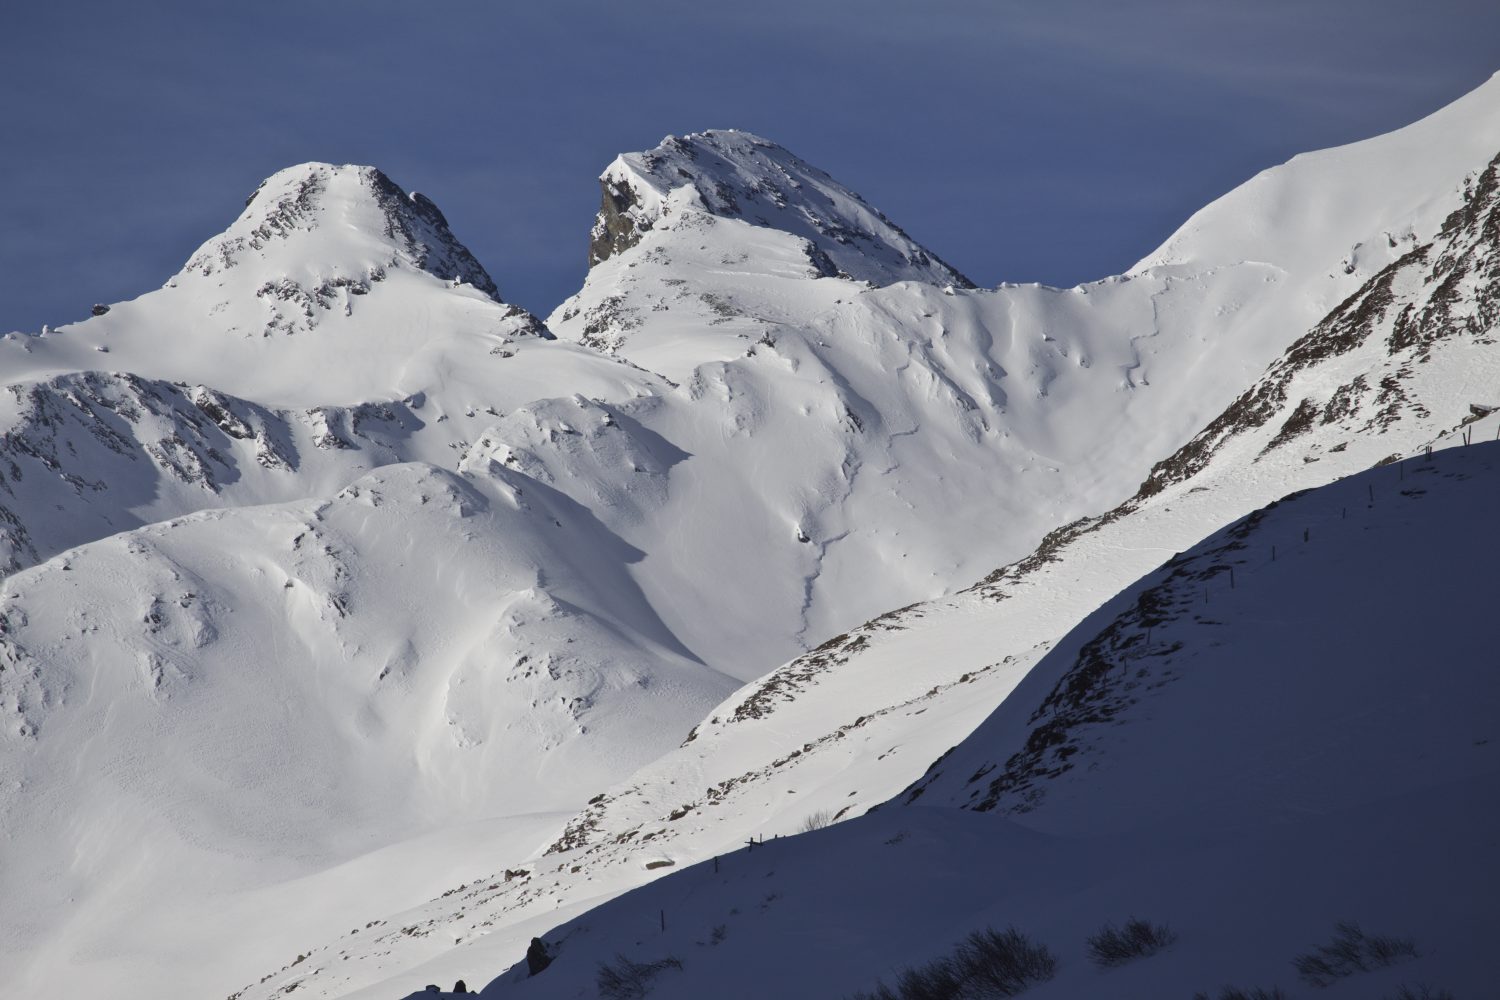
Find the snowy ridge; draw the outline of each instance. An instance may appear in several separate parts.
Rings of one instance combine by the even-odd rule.
[[[1164,244],[1129,271],[1130,275],[1161,267],[1206,267],[1255,260],[1288,271],[1373,274],[1423,240],[1454,208],[1452,197],[1500,147],[1500,113],[1497,109],[1499,72],[1475,90],[1421,120],[1397,131],[1340,147],[1301,154],[1285,164],[1270,168],[1194,214]]]

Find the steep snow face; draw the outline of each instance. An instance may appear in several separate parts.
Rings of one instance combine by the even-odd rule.
[[[878,285],[910,280],[972,288],[971,282],[919,244],[864,199],[779,145],[749,133],[732,130],[714,130],[667,138],[650,151],[620,155],[600,177],[604,199],[591,236],[590,265],[596,264],[638,243],[645,231],[675,226],[694,213],[741,220],[755,226],[779,230],[801,238],[806,262],[819,274],[844,276]]]
[[[1377,469],[1260,510],[1172,559],[1074,628],[985,723],[932,769],[913,808],[894,806],[823,831],[734,850],[569,920],[544,935],[555,961],[534,978],[521,963],[483,989],[484,998],[595,996],[601,967],[675,960],[648,973],[652,998],[851,995],[941,956],[975,929],[1014,927],[1052,951],[1056,975],[1026,991],[1028,998],[1214,996],[1225,986],[1337,998],[1485,994],[1494,979],[1490,942],[1500,925],[1482,891],[1500,872],[1491,845],[1500,831],[1500,685],[1488,623],[1493,554],[1500,546],[1492,499],[1500,485],[1500,445],[1489,442]],[[1412,953],[1352,966],[1322,982],[1301,976],[1293,960],[1329,943],[1340,920],[1411,942]],[[1111,969],[1091,961],[1087,939],[1133,915],[1169,927],[1176,938],[1165,950]],[[461,963],[420,969],[432,982]]]
[[[502,814],[518,818],[490,829],[500,844],[520,831],[529,850],[528,814],[575,807],[586,795],[658,755],[733,685],[691,657],[652,614],[624,568],[640,556],[567,499],[523,476],[496,468],[478,480],[420,465],[397,465],[365,476],[326,501],[205,512],[98,541],[6,579],[0,620],[0,896],[26,905],[4,907],[0,928],[8,995],[44,989],[65,966],[71,990],[125,997],[170,981],[185,995],[213,995],[224,974],[187,956],[231,950],[248,966],[278,964],[328,924],[324,906],[263,923],[265,886],[322,874],[376,849]],[[390,889],[379,884],[346,890],[368,907],[372,894],[398,907],[412,886],[403,876]],[[398,853],[397,860],[434,875],[434,859]]]
[[[1500,74],[1450,105],[1403,129],[1342,147],[1307,153],[1263,172],[1195,214],[1159,248],[1129,271],[1133,275],[1157,267],[1183,266],[1198,269],[1255,260],[1289,272],[1317,275],[1358,274],[1362,281],[1424,241],[1453,207],[1452,192],[1461,188],[1500,147],[1500,78]]]

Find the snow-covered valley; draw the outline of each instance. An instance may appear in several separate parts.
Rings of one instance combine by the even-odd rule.
[[[1443,857],[1400,873],[1410,887],[1477,863],[1495,816],[1478,795],[1494,771],[1479,733],[1495,692],[1462,687],[1484,655],[1480,621],[1490,467],[1500,407],[1500,77],[1433,116],[1388,136],[1291,160],[1208,206],[1131,272],[1074,288],[976,287],[862,199],[776,144],[740,131],[682,135],[607,167],[585,284],[544,322],[510,304],[435,206],[371,168],[307,164],[280,172],[162,288],[70,325],[0,339],[0,540],[9,572],[0,599],[0,901],[0,997],[37,995],[393,997],[455,977],[487,983],[543,936],[562,950],[544,978],[501,977],[494,995],[593,996],[595,965],[646,940],[627,914],[709,905],[705,864],[761,836],[786,886],[725,890],[746,915],[835,876],[869,885],[870,899],[823,890],[794,917],[696,946],[726,919],[674,921],[659,942],[684,968],[659,977],[660,995],[702,995],[716,976],[764,996],[801,968],[834,994],[936,954],[990,914],[1079,937],[1073,920],[1122,919],[1134,893],[1214,929],[1121,996],[1264,973],[1235,946],[1266,910],[1228,918],[1212,899],[1268,879],[1254,864],[1227,881],[1225,856],[1279,857],[1302,837],[1308,852],[1285,877],[1319,900],[1284,936],[1345,917],[1340,897],[1381,851],[1409,850],[1421,831],[1392,820],[1320,880],[1340,838],[1385,798],[1478,824]],[[1458,616],[1436,644],[1410,623],[1368,638],[1383,670],[1364,703],[1335,704],[1355,664],[1299,682],[1365,622],[1448,608]],[[992,881],[1027,857],[1013,897],[978,892],[962,861],[982,844]],[[1202,615],[1156,613],[1199,596],[1238,638],[1202,642]],[[1477,733],[1410,763],[1451,709]],[[1342,767],[1351,790],[1310,820],[1296,811]],[[1335,756],[1294,742],[1340,712]],[[1477,991],[1477,957],[1460,957],[1437,983]],[[1224,737],[1222,767],[1183,749],[1206,732]],[[818,952],[755,976],[764,948]],[[1428,938],[1460,928],[1458,912],[1410,920]],[[1123,749],[1106,739],[1118,715],[1151,738]],[[1249,531],[1283,558],[1235,562]],[[1408,728],[1369,722],[1430,695]],[[1044,740],[1027,752],[1047,691],[1060,682]],[[1448,674],[1409,670],[1418,648],[1437,649]],[[906,900],[923,912],[921,935],[896,938]],[[1255,665],[1270,658],[1288,681],[1257,689]],[[1149,895],[1152,880],[1200,885],[1199,894]],[[1343,580],[1381,597],[1325,599]],[[787,843],[812,815],[839,825]],[[1060,973],[1055,996],[1087,988]],[[1253,516],[1294,490],[1311,495]]]

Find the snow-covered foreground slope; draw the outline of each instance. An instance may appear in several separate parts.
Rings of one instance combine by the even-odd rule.
[[[1492,940],[1500,928],[1481,890],[1500,874],[1492,847],[1500,831],[1500,677],[1488,628],[1494,555],[1500,547],[1492,500],[1500,486],[1500,446],[1490,442],[1380,468],[1268,507],[1213,535],[1126,589],[1068,633],[994,713],[899,803],[823,831],[735,851],[610,902],[545,934],[556,961],[530,979],[523,963],[485,988],[485,997],[597,997],[600,967],[675,959],[648,978],[652,998],[847,995],[938,957],[974,929],[1015,927],[1054,952],[1057,975],[1026,993],[1036,997],[1217,995],[1223,986],[1281,988],[1287,996],[1393,997],[1403,984],[1483,997],[1493,989]],[[1330,942],[1340,921],[1414,942],[1416,955],[1317,987],[1300,977],[1292,960]],[[1116,969],[1089,960],[1088,937],[1133,915],[1170,926],[1177,940],[1164,950]]]
[[[526,878],[479,877],[454,895],[389,918],[387,933],[371,940],[345,937],[246,996],[260,996],[291,985],[329,995],[376,996],[509,963],[539,929],[644,880],[736,847],[749,836],[792,832],[815,811],[846,818],[898,793],[999,704],[1057,640],[1133,579],[1237,517],[1298,488],[1322,485],[1394,457],[1496,435],[1498,414],[1482,417],[1500,383],[1494,305],[1500,282],[1496,167],[1473,167],[1459,210],[1431,223],[1432,239],[1409,249],[1390,268],[1362,277],[1340,304],[1288,343],[1287,352],[1207,423],[1206,431],[1159,463],[1134,498],[1100,516],[1081,519],[1056,531],[1030,556],[1006,567],[967,593],[884,614],[740,690],[709,715],[685,744],[603,794],[535,854],[502,862]],[[1404,465],[1385,470],[1399,484]]]

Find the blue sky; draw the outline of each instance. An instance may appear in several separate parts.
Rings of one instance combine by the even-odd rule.
[[[1010,280],[1070,284],[1120,271],[1154,247],[1191,212],[1260,169],[1300,152],[1390,130],[1443,106],[1500,69],[1500,4],[1489,0],[1191,0],[1026,0],[762,0],[745,4],[676,0],[492,2],[354,0],[10,3],[0,28],[0,198],[0,329],[33,329],[82,317],[93,302],[122,300],[161,285],[201,241],[225,227],[263,176],[301,160],[371,163],[436,201],[509,298],[543,315],[581,283],[600,169],[618,152],[651,147],[664,135],[713,127],[742,127],[772,138],[835,175],[980,284]]]

